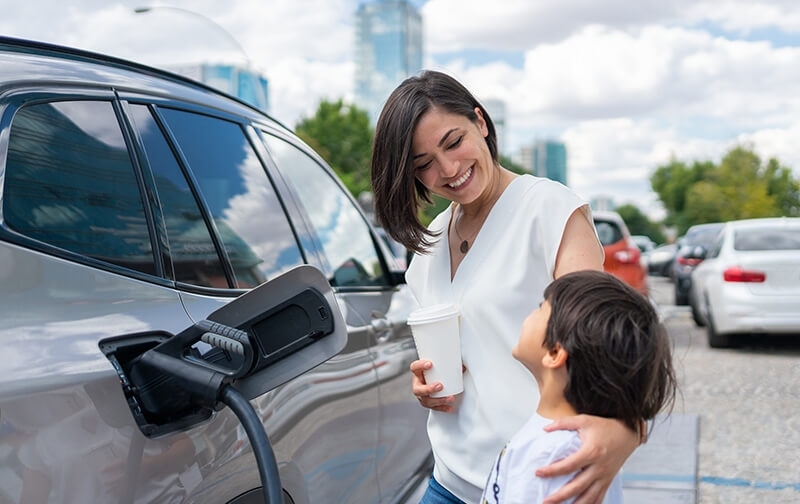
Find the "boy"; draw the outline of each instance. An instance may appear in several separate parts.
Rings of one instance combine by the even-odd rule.
[[[588,414],[621,420],[644,439],[647,420],[653,419],[658,412],[673,405],[676,389],[676,381],[672,365],[670,344],[666,332],[649,300],[615,277],[605,272],[585,270],[566,274],[553,281],[545,290],[543,303],[524,320],[519,340],[512,353],[534,376],[540,389],[540,399],[536,413],[510,441],[498,456],[487,481],[481,502],[491,504],[538,503],[571,479],[575,474],[554,478],[539,478],[535,476],[536,469],[567,456],[580,448],[581,442],[576,431],[544,432],[543,427],[556,419],[577,414]],[[621,480],[617,475],[606,494],[604,504],[622,503]]]

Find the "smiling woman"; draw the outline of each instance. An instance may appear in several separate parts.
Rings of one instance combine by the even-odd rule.
[[[589,206],[568,188],[552,180],[513,173],[500,165],[494,123],[483,105],[458,81],[442,72],[426,71],[403,82],[388,98],[377,124],[371,167],[376,216],[390,235],[415,253],[405,276],[408,284],[421,307],[450,302],[459,306],[461,314],[461,357],[464,369],[464,393],[436,398],[443,384],[425,382],[423,371],[436,364],[420,359],[411,364],[413,392],[429,413],[428,432],[435,456],[435,466],[429,489],[421,502],[477,502],[497,452],[534,412],[539,398],[537,383],[511,355],[525,316],[541,302],[545,286],[567,272],[584,269],[602,270],[602,249],[593,228]],[[588,503],[602,497],[617,471],[636,446],[637,437],[618,421],[591,417],[561,419],[560,428],[583,430],[583,449],[564,460],[562,465],[543,468],[543,477],[583,471],[553,496],[561,500],[579,495]],[[434,194],[451,202],[426,228],[419,220],[419,210]],[[596,460],[587,454],[595,449],[605,454]]]

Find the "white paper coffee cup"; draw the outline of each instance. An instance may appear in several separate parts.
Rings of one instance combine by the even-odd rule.
[[[407,322],[411,329],[419,357],[432,362],[432,367],[424,372],[425,381],[429,384],[440,382],[444,388],[439,392],[430,395],[433,397],[443,397],[463,392],[463,381],[460,334],[460,310],[453,304],[438,304],[414,310],[410,315]]]

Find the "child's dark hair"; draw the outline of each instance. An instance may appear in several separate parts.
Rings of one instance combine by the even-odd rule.
[[[545,289],[544,296],[552,308],[544,342],[545,348],[552,349],[558,342],[566,351],[568,380],[564,392],[565,398],[578,413],[618,419],[643,436],[643,420],[650,420],[659,412],[673,406],[678,383],[672,366],[671,347],[667,333],[654,307],[648,299],[620,280],[605,272],[587,270],[569,273],[557,278]]]

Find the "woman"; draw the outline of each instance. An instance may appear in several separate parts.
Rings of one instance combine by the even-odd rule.
[[[494,125],[484,107],[456,80],[441,72],[427,71],[405,80],[389,97],[377,122],[371,167],[376,216],[390,235],[415,253],[405,278],[421,306],[445,302],[456,303],[461,309],[464,392],[456,397],[433,398],[429,395],[441,389],[441,383],[426,383],[422,372],[432,364],[420,359],[411,364],[412,389],[423,407],[429,408],[428,432],[435,459],[434,473],[422,503],[477,502],[496,454],[534,412],[539,390],[533,378],[510,354],[525,316],[542,301],[543,288],[554,278],[578,269],[602,269],[603,253],[593,227],[589,207],[569,189],[548,179],[517,175],[500,166]],[[553,423],[552,429],[579,429],[584,444],[579,452],[536,472],[540,476],[552,476],[582,470],[578,476],[545,501],[556,503],[577,495],[579,504],[599,503],[615,474],[640,442],[636,434],[616,420],[579,416]],[[431,193],[452,201],[427,229],[418,219],[420,205],[431,202]]]

